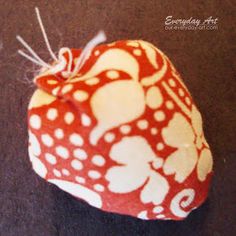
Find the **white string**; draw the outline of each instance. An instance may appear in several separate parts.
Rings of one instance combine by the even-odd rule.
[[[48,67],[50,68],[51,66],[42,60],[34,51],[21,36],[17,35],[16,38],[32,55],[36,60],[37,58],[37,61],[43,65],[43,66]]]
[[[73,57],[72,53],[70,49],[66,47],[64,47],[60,49],[59,54],[59,59],[57,64],[52,68],[49,71],[53,73],[57,73],[61,71],[67,66],[67,71],[64,71],[63,73],[63,77],[69,77],[71,73],[72,61],[73,63]],[[69,57],[68,64],[67,62],[64,55],[63,54],[67,52]]]
[[[80,56],[77,61],[74,69],[71,75],[71,77],[75,76],[84,64],[85,62],[89,57],[92,50],[99,44],[105,41],[106,41],[106,36],[104,32],[105,31],[99,31],[97,35],[91,40],[89,41],[83,50]]]
[[[47,48],[52,58],[56,61],[58,61],[57,57],[56,56],[53,52],[50,45],[45,29],[43,25],[43,24],[40,14],[38,7],[35,7],[35,9],[38,21],[43,35]]]
[[[38,7],[35,7],[35,9],[38,21],[48,50],[51,56],[57,63],[56,65],[52,66],[47,63],[40,58],[37,54],[28,44],[21,36],[17,35],[16,38],[31,54],[32,56],[29,55],[23,52],[22,50],[18,50],[18,53],[21,55],[34,63],[39,65],[43,67],[49,68],[49,71],[52,72],[56,73],[63,70],[67,64],[65,58],[63,54],[67,52],[69,56],[68,66],[67,67],[67,71],[65,71],[64,75],[71,78],[77,74],[84,64],[89,57],[93,49],[99,44],[105,41],[106,41],[106,36],[104,32],[103,31],[99,31],[97,35],[91,40],[87,43],[85,47],[82,51],[80,56],[77,61],[75,67],[73,71],[71,71],[72,67],[73,60],[73,56],[71,50],[68,48],[61,48],[59,52],[59,58],[56,57],[51,48],[45,29],[43,25],[42,21]]]
[[[68,68],[67,69],[67,73],[71,73],[72,64],[73,60],[73,56],[71,51],[72,50],[66,47],[65,49],[64,47],[64,51],[61,53],[63,53],[67,52],[69,57]]]
[[[44,65],[38,61],[34,58],[25,53],[21,50],[18,50],[18,53],[21,55],[34,63],[39,65],[43,67]]]

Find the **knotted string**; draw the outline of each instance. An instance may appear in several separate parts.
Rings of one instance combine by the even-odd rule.
[[[71,78],[77,75],[79,71],[85,63],[86,61],[89,57],[93,49],[99,44],[105,41],[106,41],[106,36],[104,32],[103,31],[99,31],[99,32],[93,39],[89,41],[82,51],[76,63],[73,72],[72,70],[73,56],[70,49],[66,47],[64,47],[59,50],[58,57],[54,54],[50,45],[40,14],[39,9],[36,7],[35,9],[37,17],[44,39],[47,48],[52,58],[56,63],[55,65],[51,65],[47,63],[38,56],[38,55],[21,36],[17,35],[16,38],[28,51],[31,55],[29,55],[21,50],[18,50],[18,53],[22,56],[26,58],[36,64],[47,68],[49,73],[57,73],[65,69],[66,65],[67,66],[67,70],[63,72],[62,76],[66,78]],[[64,55],[67,52],[69,57],[68,64]]]

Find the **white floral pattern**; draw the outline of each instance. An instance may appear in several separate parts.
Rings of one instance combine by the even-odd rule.
[[[163,169],[166,175],[175,174],[175,180],[180,183],[184,182],[186,179],[192,172],[197,164],[197,172],[199,181],[204,181],[207,175],[212,169],[212,158],[211,153],[208,147],[209,147],[204,137],[202,127],[202,121],[201,116],[199,112],[195,106],[194,106],[192,110],[192,127],[183,115],[179,113],[175,113],[174,117],[169,123],[168,127],[163,129],[162,135],[166,143],[170,146],[177,148],[177,150],[170,155],[165,162]],[[201,149],[204,143],[206,147],[201,151],[200,157],[198,162],[198,157],[197,148]]]
[[[147,142],[143,137],[139,136],[133,136],[131,137],[125,137],[119,142],[113,145],[110,152],[110,157],[120,165],[110,168],[107,172],[105,177],[109,182],[108,187],[110,191],[117,193],[128,193],[133,191],[144,185],[143,189],[141,190],[140,199],[143,203],[152,203],[156,205],[162,203],[169,190],[169,185],[166,179],[155,170],[159,168],[163,165],[163,160],[155,155],[151,148]]]

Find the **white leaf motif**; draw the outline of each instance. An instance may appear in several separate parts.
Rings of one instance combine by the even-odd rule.
[[[109,49],[100,56],[90,70],[85,74],[81,76],[76,78],[72,78],[70,82],[75,83],[73,82],[81,81],[94,77],[95,77],[102,72],[108,70],[112,69],[115,70],[119,70],[123,71],[127,73],[131,76],[133,80],[138,81],[139,66],[137,60],[129,53],[124,50],[120,49]]]
[[[169,175],[171,174],[175,174],[175,180],[180,183],[184,182],[189,175],[190,175],[194,168],[197,162],[197,152],[195,147],[193,146],[189,146],[191,147],[182,147],[168,157],[163,167],[165,174]]]
[[[96,118],[98,122],[97,126],[93,129],[90,135],[90,142],[94,145],[96,145],[98,141],[105,132],[110,129],[131,121],[137,118],[142,115],[145,109],[145,100],[144,93],[143,89],[139,83],[131,80],[124,80],[122,81],[116,81],[105,85],[97,90],[91,98],[91,106],[93,113]]]
[[[143,185],[147,178],[149,173],[149,166],[147,165],[143,165],[140,162],[139,166],[135,166],[137,167],[135,168],[131,166],[123,167],[125,166],[118,167],[114,167],[108,170],[107,174],[106,175],[106,179],[110,182],[108,187],[112,192],[121,193],[127,193],[135,190],[141,186]]]
[[[164,177],[157,173],[153,171],[152,170],[148,181],[148,182],[143,189],[140,196],[142,202],[145,203],[152,203],[155,205],[162,203],[169,190],[169,185],[167,181]]]
[[[209,174],[212,170],[213,164],[212,155],[210,151],[210,150],[205,148],[205,149],[202,150],[198,163],[197,168],[198,179],[201,181],[203,181],[206,179],[208,172]]]
[[[167,127],[162,130],[162,135],[166,143],[171,146],[175,147],[179,147],[187,145],[192,144],[194,140],[194,134],[192,129],[190,125],[184,117],[179,113],[175,113],[172,119],[169,123]]]

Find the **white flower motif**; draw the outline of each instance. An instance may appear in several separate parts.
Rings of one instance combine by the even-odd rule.
[[[167,145],[174,147],[178,149],[170,155],[165,162],[163,169],[165,174],[169,175],[171,174],[175,174],[175,180],[180,183],[184,182],[188,176],[192,173],[197,163],[198,163],[197,170],[198,177],[200,181],[204,181],[207,175],[212,169],[212,158],[211,153],[208,147],[209,147],[204,137],[202,127],[202,121],[201,116],[199,112],[194,105],[192,112],[192,127],[183,115],[179,113],[175,113],[173,119],[169,123],[168,127],[163,129],[162,134],[164,140]],[[204,142],[205,146],[201,152],[200,157],[198,162],[198,156],[197,148],[201,149]]]
[[[116,166],[109,169],[106,174],[105,178],[109,181],[108,187],[110,191],[117,193],[128,193],[138,189],[144,185],[143,189],[141,191],[140,198],[143,203],[152,203],[156,205],[162,203],[169,190],[169,185],[166,179],[155,170],[161,167],[163,163],[163,160],[155,155],[148,143],[143,137],[139,136],[134,136],[132,137],[125,137],[119,142],[113,145],[111,149],[110,154],[111,159],[115,161],[120,164],[120,166]]]

